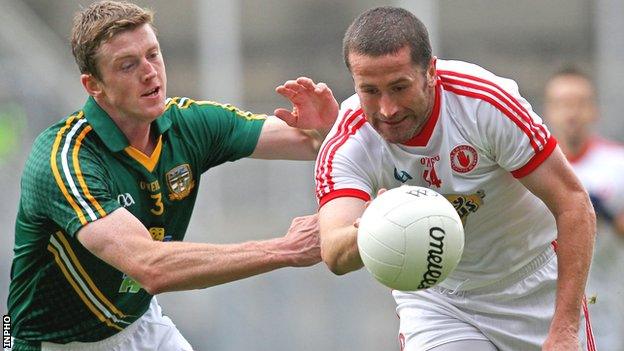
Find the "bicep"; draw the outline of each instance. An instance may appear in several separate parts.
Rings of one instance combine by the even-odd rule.
[[[131,276],[135,276],[136,270],[135,258],[142,252],[149,250],[149,245],[154,243],[149,233],[140,221],[124,208],[119,208],[108,215],[84,226],[76,234],[79,241],[86,249],[99,258],[117,269]]]
[[[321,237],[329,235],[334,231],[347,227],[352,226],[357,219],[360,218],[366,207],[366,202],[360,198],[350,197],[342,197],[331,200],[322,206],[319,211],[319,217],[321,233]]]

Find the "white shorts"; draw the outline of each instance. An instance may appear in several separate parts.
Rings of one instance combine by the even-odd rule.
[[[101,341],[89,343],[73,342],[65,344],[56,344],[47,342],[43,342],[41,346],[41,351],[55,351],[59,350],[70,351],[76,350],[95,351],[145,351],[149,350],[160,351],[189,351],[193,350],[191,346],[178,330],[170,318],[163,316],[161,308],[154,297],[152,300],[148,309],[143,316],[118,333]]]
[[[400,320],[400,338],[407,351],[424,351],[451,342],[463,340],[488,340],[500,350],[540,350],[546,338],[553,315],[556,296],[557,262],[554,250],[550,247],[517,272],[502,280],[489,286],[472,290],[455,292],[439,287],[417,292],[403,292],[397,291],[393,293],[397,302],[397,310]]]

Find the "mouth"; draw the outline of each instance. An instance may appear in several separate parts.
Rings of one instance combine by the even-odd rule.
[[[158,85],[157,87],[156,87],[141,95],[141,97],[154,97],[158,95],[161,89]]]
[[[397,125],[404,121],[408,116],[406,116],[393,120],[387,120],[381,121],[385,124],[390,125]]]

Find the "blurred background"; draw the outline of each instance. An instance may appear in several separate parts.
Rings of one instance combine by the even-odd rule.
[[[282,82],[303,75],[328,83],[339,101],[354,93],[350,77],[342,61],[341,42],[345,29],[359,13],[376,5],[398,5],[412,10],[429,28],[435,56],[446,59],[459,59],[479,64],[501,76],[515,79],[535,110],[541,114],[543,86],[548,76],[567,63],[574,63],[596,79],[602,116],[598,131],[621,142],[624,138],[624,123],[620,122],[624,101],[620,96],[624,88],[624,2],[620,0],[478,0],[346,1],[324,0],[221,0],[135,1],[156,11],[156,23],[168,71],[168,95],[231,103],[257,113],[272,113],[273,108],[290,106],[273,89]],[[398,323],[390,291],[375,282],[364,270],[341,277],[333,276],[323,264],[311,268],[282,270],[206,290],[165,294],[158,297],[165,311],[197,350],[398,350],[397,333]],[[13,240],[13,226],[19,198],[19,178],[33,139],[47,126],[81,107],[87,97],[79,83],[79,73],[70,52],[69,39],[73,13],[91,1],[67,0],[0,0],[0,229],[0,312],[5,315]],[[186,239],[190,241],[226,243],[283,236],[292,217],[316,211],[312,162],[259,161],[245,160],[209,170],[203,177],[198,203]]]

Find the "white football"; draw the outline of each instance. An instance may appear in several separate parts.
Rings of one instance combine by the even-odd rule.
[[[359,225],[357,242],[360,255],[367,270],[381,283],[393,289],[410,291],[426,289],[440,283],[455,269],[461,258],[464,246],[464,232],[462,222],[452,204],[440,194],[430,189],[416,186],[402,186],[387,191],[372,201],[362,215]]]

